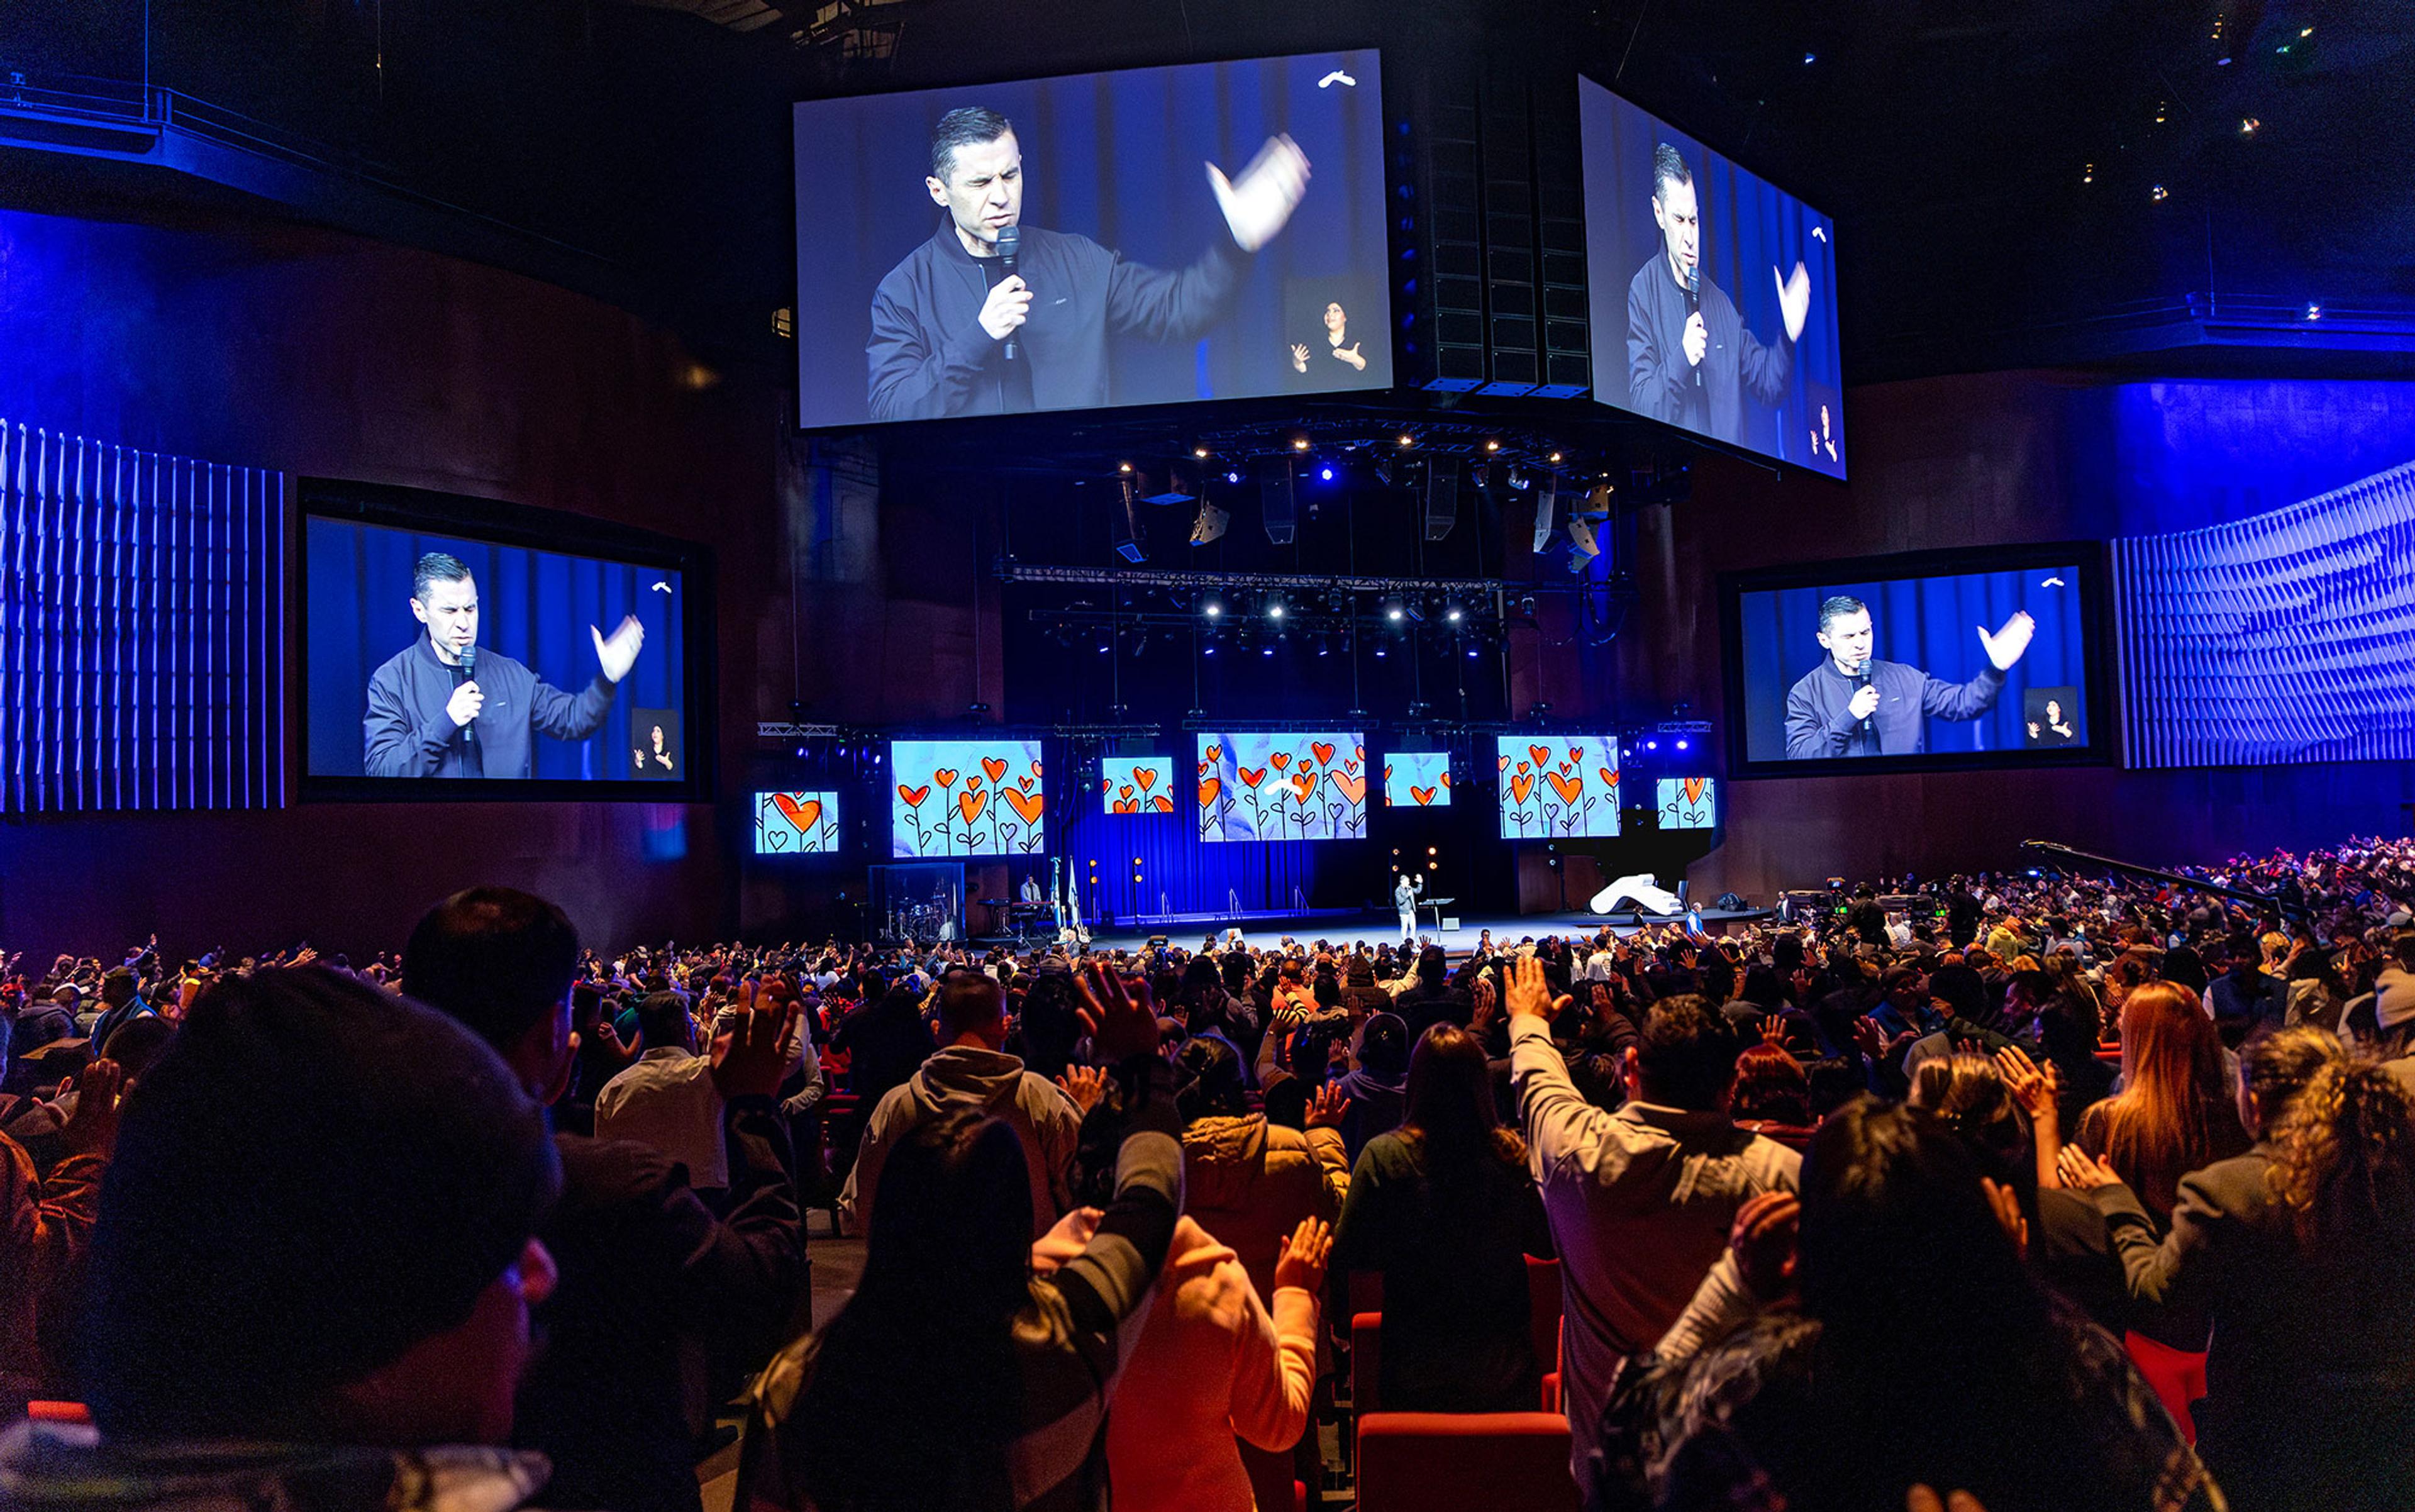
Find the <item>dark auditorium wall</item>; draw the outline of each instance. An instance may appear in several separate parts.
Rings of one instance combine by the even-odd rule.
[[[720,742],[725,774],[743,770],[758,716],[783,717],[794,688],[791,647],[818,658],[817,637],[791,635],[785,510],[799,503],[782,394],[707,371],[670,336],[611,306],[481,265],[300,226],[182,215],[90,219],[0,210],[0,416],[112,442],[219,461],[500,498],[623,522],[708,543],[717,552]],[[556,897],[596,942],[700,936],[734,922],[734,851],[746,813],[725,786],[719,805],[560,803],[322,805],[233,814],[132,814],[0,821],[0,939],[8,949],[99,951],[158,927],[172,951],[300,938],[355,952],[394,945],[425,902],[473,882],[506,882]],[[932,683],[930,645],[962,647],[970,617],[923,605],[898,609],[930,633],[905,637],[888,670],[908,689]],[[847,619],[887,614],[878,580],[848,592]],[[878,503],[862,511],[851,538],[878,547]]]
[[[2415,457],[2415,383],[2202,380],[2118,382],[2074,372],[2022,372],[1935,379],[1854,389],[1849,402],[1854,458],[1850,487],[1705,456],[1697,465],[1691,503],[1648,514],[1639,568],[1645,591],[1638,626],[1621,638],[1620,689],[1639,716],[1683,699],[1725,732],[1716,578],[1722,571],[1914,549],[2122,536],[2216,524],[2286,505]],[[1970,772],[1730,782],[1720,844],[1688,873],[1697,897],[1732,889],[1761,900],[1781,888],[1820,886],[1832,874],[1859,877],[2023,864],[2018,841],[2043,837],[2140,861],[2203,862],[2246,848],[2307,847],[2352,833],[2408,832],[2415,771],[2394,763],[2206,770]]]

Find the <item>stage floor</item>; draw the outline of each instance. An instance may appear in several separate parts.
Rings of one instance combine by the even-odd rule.
[[[1606,922],[1604,917],[1582,910],[1552,914],[1465,914],[1455,916],[1459,928],[1437,933],[1429,913],[1419,925],[1420,939],[1442,944],[1448,952],[1461,953],[1474,950],[1482,931],[1491,929],[1495,945],[1514,943],[1525,937],[1592,936]],[[1266,919],[1242,921],[1243,939],[1252,948],[1274,948],[1287,936],[1311,945],[1319,938],[1345,947],[1362,940],[1372,945],[1399,940],[1397,915],[1388,912],[1346,918],[1316,917],[1298,920]],[[1192,924],[1162,928],[1108,926],[1093,929],[1093,946],[1130,949],[1139,948],[1152,936],[1163,934],[1172,943],[1195,951],[1209,931],[1207,925]],[[1762,911],[1731,914],[1711,910],[1702,915],[1707,931],[1718,934],[1723,924],[1766,917]],[[1624,922],[1612,927],[1621,936],[1635,934],[1641,925]]]

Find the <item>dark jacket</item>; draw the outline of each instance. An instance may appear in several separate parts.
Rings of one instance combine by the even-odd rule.
[[[485,702],[472,725],[475,751],[445,711],[458,681],[455,669],[439,660],[424,633],[412,645],[382,664],[370,678],[365,723],[365,775],[376,777],[475,777],[527,778],[532,774],[533,739],[538,733],[562,740],[583,740],[601,728],[614,697],[614,685],[598,675],[576,696],[546,683],[523,664],[500,652],[481,648],[473,670]]]
[[[1976,719],[1992,708],[2004,685],[2007,674],[1988,665],[1967,683],[1949,683],[1904,664],[1872,660],[1866,668],[1882,697],[1866,732],[1848,708],[1860,684],[1838,669],[1833,658],[1825,658],[1792,686],[1786,703],[1787,757],[1796,759],[1914,754],[1925,751],[1925,717],[1961,721]]]
[[[2405,1257],[2415,1245],[2415,1211],[2392,1202],[2380,1219],[2301,1248],[2288,1211],[2268,1186],[2274,1149],[2261,1144],[2246,1154],[2216,1162],[2182,1177],[2168,1232],[2158,1241],[2156,1225],[2128,1186],[2099,1187],[2092,1194],[2108,1220],[2138,1312],[2134,1326],[2179,1349],[2206,1349],[2207,1397],[2192,1410],[2203,1455],[2242,1512],[2268,1506],[2402,1507],[2415,1503],[2415,1468],[2394,1426],[2415,1410],[2415,1292],[2405,1281]]]
[[[1385,1279],[1379,1397],[1386,1411],[1467,1412],[1534,1411],[1541,1370],[1530,1345],[1530,1299],[1524,1254],[1551,1255],[1551,1237],[1538,1191],[1525,1170],[1490,1154],[1437,1170],[1419,1149],[1396,1132],[1372,1137],[1356,1163],[1336,1231],[1330,1271],[1339,1279],[1355,1270],[1380,1273]]]
[[[1033,293],[1028,317],[1014,337],[1028,375],[1032,407],[1041,410],[1093,408],[1110,404],[1109,337],[1123,334],[1159,342],[1192,339],[1220,320],[1250,264],[1248,256],[1223,235],[1192,266],[1175,273],[1133,262],[1081,235],[1024,226],[1016,271]],[[1003,343],[990,337],[978,319],[990,287],[985,262],[966,251],[951,221],[943,221],[937,232],[883,277],[874,295],[868,348],[868,405],[876,421],[1006,412],[1010,408]]]
[[[730,1180],[728,1219],[718,1221],[691,1190],[686,1168],[639,1143],[556,1135],[563,1176],[562,1197],[538,1233],[559,1266],[559,1287],[535,1316],[548,1340],[518,1396],[515,1443],[548,1454],[555,1466],[546,1499],[564,1507],[608,1507],[617,1512],[694,1512],[701,1505],[684,1404],[682,1353],[687,1340],[700,1341],[718,1374],[736,1375],[754,1369],[778,1346],[804,1294],[803,1236],[788,1171],[786,1129],[771,1099],[749,1097],[728,1103],[724,1127]]]
[[[934,1037],[910,997],[890,993],[844,1015],[832,1032],[829,1047],[832,1052],[848,1054],[848,1090],[858,1098],[861,1115],[867,1120],[879,1100],[891,1089],[905,1083],[937,1049]]]
[[[539,1457],[475,1445],[401,1449],[327,1445],[304,1446],[218,1442],[147,1442],[124,1447],[100,1443],[88,1428],[20,1422],[0,1442],[0,1483],[8,1487],[4,1505],[59,1512],[221,1512],[230,1507],[308,1508],[312,1512],[456,1512],[468,1507],[502,1512],[519,1506],[547,1478]]]
[[[1763,406],[1778,407],[1788,396],[1793,343],[1784,338],[1766,346],[1746,328],[1730,296],[1705,277],[1699,279],[1699,302],[1708,341],[1699,371],[1686,360],[1683,337],[1691,311],[1664,251],[1658,251],[1630,280],[1628,305],[1628,395],[1631,408],[1643,414],[1731,442],[1742,442],[1742,401],[1746,391]]]

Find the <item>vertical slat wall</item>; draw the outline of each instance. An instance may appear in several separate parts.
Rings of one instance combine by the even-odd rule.
[[[0,420],[0,814],[275,807],[283,802],[283,473],[148,452]]]
[[[2415,464],[2408,464],[2297,504],[2218,527],[2113,542],[2122,686],[2124,762],[2136,768],[2415,759]]]

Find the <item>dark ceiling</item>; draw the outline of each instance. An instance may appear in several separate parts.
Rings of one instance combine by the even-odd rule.
[[[773,0],[194,0],[154,16],[148,48],[152,80],[389,170],[401,182],[598,254],[616,268],[615,289],[722,362],[775,373],[790,359],[772,336],[772,311],[793,298],[787,104],[792,97],[1377,42],[1391,83],[1484,55],[1490,70],[1550,91],[1583,70],[1838,217],[1850,379],[1992,366],[2037,351],[2018,338],[2078,329],[2191,296],[2345,310],[2415,305],[2415,5],[2337,0],[2186,0],[2153,6],[2087,0],[1574,0],[1294,4],[1272,0],[910,0],[808,8]],[[0,75],[137,77],[144,64],[141,0],[14,0],[0,11]]]

